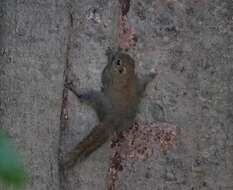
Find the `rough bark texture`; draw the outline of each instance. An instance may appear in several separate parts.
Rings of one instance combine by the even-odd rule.
[[[129,160],[123,160],[121,170],[118,174],[114,186],[116,190],[166,190],[229,190],[233,189],[233,73],[233,21],[233,0],[214,0],[210,1],[182,0],[130,0],[123,1],[105,0],[0,0],[0,119],[2,127],[7,130],[23,155],[31,178],[27,189],[40,190],[54,189],[69,190],[81,189],[86,190],[100,190],[107,189],[111,152],[109,143],[102,147],[89,157],[86,161],[67,172],[59,171],[58,163],[59,157],[69,150],[85,136],[98,121],[94,111],[89,107],[80,103],[73,94],[63,88],[64,81],[71,80],[81,88],[100,89],[100,78],[102,70],[106,63],[105,51],[108,46],[119,46],[129,49],[129,53],[135,58],[138,73],[143,74],[155,69],[159,75],[148,87],[144,100],[141,105],[140,114],[147,122],[163,121],[175,125],[180,131],[176,138],[176,146],[168,150],[165,155],[158,147],[149,158],[143,161]]]
[[[59,189],[58,170],[58,151],[60,116],[62,98],[63,80],[63,74],[65,58],[67,16],[65,12],[65,7],[63,2],[57,1],[32,1],[0,0],[0,24],[1,72],[0,76],[1,86],[0,96],[1,100],[1,127],[5,128],[17,145],[24,156],[26,165],[30,173],[30,183],[27,189],[34,190],[51,189],[55,190]]]

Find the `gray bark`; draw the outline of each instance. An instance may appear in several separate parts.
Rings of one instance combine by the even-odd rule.
[[[7,130],[19,149],[23,154],[26,166],[29,172],[30,182],[28,189],[38,190],[47,189],[59,190],[58,166],[57,162],[58,158],[58,154],[60,115],[62,97],[64,64],[65,58],[66,34],[66,16],[64,3],[57,1],[26,1],[0,0],[1,22],[0,33],[1,59],[1,73],[0,77],[1,83],[1,109],[3,113],[1,115],[1,127]]]
[[[64,82],[71,79],[80,88],[100,89],[101,85],[100,81],[101,73],[106,63],[105,51],[108,46],[116,46],[117,38],[118,1],[100,0],[74,0],[70,1],[60,0],[26,0],[0,0],[0,95],[1,127],[7,130],[23,156],[31,178],[27,188],[35,190],[65,189],[100,190],[106,189],[108,178],[109,160],[111,152],[108,143],[91,155],[86,161],[67,172],[61,173],[58,166],[59,156],[70,150],[98,123],[96,115],[91,108],[80,103],[75,96],[63,87]],[[123,162],[123,169],[120,173],[115,185],[117,190],[129,189],[158,190],[187,190],[191,189],[206,190],[233,190],[233,85],[233,33],[232,35],[233,2],[229,0],[197,1],[131,0],[128,15],[128,23],[136,30],[137,39],[136,46],[128,51],[133,56],[136,62],[137,71],[140,75],[148,73],[153,69],[158,70],[158,76],[149,86],[140,108],[140,114],[148,121],[162,120],[176,125],[181,131],[177,138],[176,147],[172,148],[164,155],[158,148],[151,157],[144,161],[127,160]]]

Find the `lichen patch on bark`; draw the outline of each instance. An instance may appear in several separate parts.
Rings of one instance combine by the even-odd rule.
[[[158,149],[164,153],[166,153],[171,147],[175,145],[178,132],[178,130],[176,126],[172,124],[165,122],[156,122],[150,123],[144,120],[143,118],[137,117],[132,127],[127,131],[121,133],[117,136],[113,137],[111,146],[112,150],[112,155],[110,159],[110,164],[108,174],[108,190],[114,190],[116,185],[115,184],[118,178],[119,172],[123,170],[124,161],[131,160],[136,161],[140,161],[148,159],[153,153],[155,149]]]

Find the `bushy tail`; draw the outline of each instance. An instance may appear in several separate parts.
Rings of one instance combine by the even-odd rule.
[[[72,151],[67,154],[63,163],[63,168],[68,169],[72,167],[78,162],[80,162],[84,160],[93,152],[108,140],[109,136],[109,126],[105,124],[100,124],[93,128],[93,130],[77,145],[76,146]]]

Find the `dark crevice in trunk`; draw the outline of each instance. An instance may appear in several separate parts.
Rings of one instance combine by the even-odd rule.
[[[72,2],[68,2],[66,7],[67,9],[68,18],[67,33],[65,58],[65,64],[63,77],[64,79],[63,91],[62,98],[61,112],[60,119],[60,128],[59,141],[58,160],[59,176],[60,190],[64,190],[66,189],[65,180],[65,172],[63,167],[62,166],[62,153],[63,155],[62,149],[64,132],[65,130],[68,126],[68,108],[67,110],[68,102],[68,90],[69,89],[65,88],[65,84],[68,83],[69,78],[68,77],[69,72],[70,68],[70,62],[69,58],[70,54],[71,34],[73,26],[73,17],[72,6]]]

